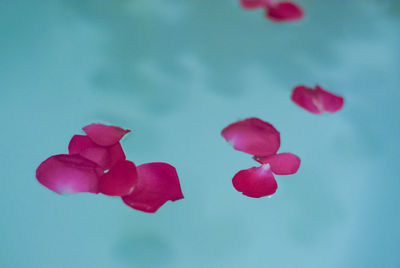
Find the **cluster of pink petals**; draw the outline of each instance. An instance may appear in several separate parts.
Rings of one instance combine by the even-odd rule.
[[[277,189],[277,183],[274,177],[273,173],[280,175],[287,175],[296,173],[300,165],[300,158],[293,154],[289,153],[277,153],[280,146],[280,134],[273,125],[258,118],[249,118],[231,124],[222,130],[221,134],[227,141],[233,145],[234,149],[253,155],[253,159],[260,163],[261,166],[239,171],[232,179],[233,186],[238,191],[249,197],[258,198],[274,194]]]
[[[36,177],[41,184],[58,194],[87,192],[96,194],[100,193],[111,196],[120,196],[125,204],[133,208],[144,212],[153,213],[169,200],[175,201],[183,198],[178,176],[174,167],[166,163],[157,162],[144,164],[137,166],[132,162],[127,160],[120,143],[121,138],[130,131],[119,127],[100,124],[92,124],[82,128],[87,135],[77,135],[73,136],[68,146],[69,154],[54,155],[42,162],[36,171]]]
[[[240,5],[245,9],[252,9],[265,8],[265,16],[269,19],[276,22],[287,22],[301,20],[304,16],[304,12],[301,7],[294,3],[286,1],[282,2],[276,2],[272,0],[240,0]]]
[[[313,88],[309,88],[303,85],[299,85],[293,89],[291,98],[294,103],[306,110],[314,114],[321,114],[325,112],[333,113],[338,111],[343,108],[344,102],[344,98],[338,95],[332,93],[322,88],[317,84],[313,90]]]

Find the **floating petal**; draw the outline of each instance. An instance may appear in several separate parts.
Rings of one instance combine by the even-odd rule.
[[[317,85],[315,88],[316,88],[317,94],[318,97],[322,107],[323,107],[324,111],[332,113],[339,111],[343,107],[344,103],[344,98],[338,95],[332,93],[324,89]]]
[[[249,169],[239,171],[233,178],[232,181],[234,188],[238,191],[249,197],[258,198],[265,196],[271,195],[275,193],[277,189],[277,185],[276,181],[268,164],[257,167],[253,167]]]
[[[123,201],[129,206],[133,208],[144,212],[153,213],[157,211],[163,204],[170,200],[175,201],[183,198],[179,180],[176,170],[174,167],[166,163],[157,163],[149,163],[141,165],[137,167],[138,177],[137,183],[135,184],[133,192],[129,195],[122,197]]]
[[[88,136],[80,135],[75,135],[71,140],[68,147],[69,154],[78,154],[96,163],[105,170],[110,169],[113,165],[119,161],[127,159],[121,146],[119,142],[113,145],[108,147],[104,147],[97,144],[92,141]]]
[[[318,102],[316,91],[311,88],[306,87],[302,85],[298,86],[297,86],[293,89],[291,98],[293,102],[310,112],[316,114],[321,114],[323,111],[321,106]]]
[[[278,154],[265,157],[254,157],[255,160],[262,164],[269,164],[271,168],[272,172],[278,175],[288,175],[293,174],[297,172],[300,166],[301,161],[299,157],[293,154],[289,153],[282,153]]]
[[[223,129],[221,134],[228,142],[232,143],[234,149],[253,155],[258,155],[267,156],[273,154],[277,152],[280,146],[280,133],[270,124],[257,118],[250,118],[244,120],[233,123],[229,125]]]
[[[98,193],[99,168],[97,164],[79,155],[65,155],[61,154],[61,155],[52,156],[40,164],[36,171],[36,177],[41,184],[53,191],[59,194],[68,193],[76,193],[83,192]]]
[[[100,179],[99,186],[99,191],[105,195],[116,196],[120,196],[129,195],[133,190],[134,186],[137,182],[138,176],[136,167],[134,163],[130,161],[124,160],[116,163],[108,172],[103,174]]]
[[[331,113],[339,111],[343,107],[344,101],[343,97],[334,94],[323,89],[317,85],[315,89],[311,88],[301,85],[294,87],[291,97],[292,101],[301,107],[310,112],[316,114],[320,114],[324,112],[329,112]]]
[[[130,130],[125,130],[119,127],[115,126],[111,126],[100,124],[91,124],[89,125],[84,127],[83,129],[84,131],[89,137],[92,141],[101,146],[110,146],[115,144],[120,141],[121,138],[126,134],[130,132]]]
[[[240,4],[242,8],[247,9],[254,9],[266,7],[267,3],[271,0],[240,0]]]
[[[301,7],[291,2],[281,2],[277,3],[271,2],[266,9],[266,17],[273,21],[278,22],[286,22],[299,20],[303,18],[304,17],[304,13]]]

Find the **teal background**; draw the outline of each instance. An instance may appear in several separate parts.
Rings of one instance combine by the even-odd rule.
[[[400,124],[400,3],[395,0],[298,0],[306,12],[306,18],[299,23],[275,24],[263,18],[262,10],[246,11],[240,8],[236,0],[69,0],[1,0],[0,5],[0,112],[2,120],[0,135],[1,182],[0,193],[0,267],[52,268],[57,267],[151,267],[274,267],[363,267],[400,267],[399,166]],[[122,141],[127,157],[137,164],[155,161],[172,163],[178,170],[185,199],[165,205],[154,215],[132,210],[118,198],[86,194],[59,196],[40,185],[35,178],[35,167],[52,154],[66,153],[70,137],[82,132],[81,127],[93,122],[103,122],[131,129],[132,133]],[[289,176],[277,176],[278,190],[272,198],[250,199],[235,191],[230,180],[236,172],[257,165],[248,155],[234,150],[220,137],[220,130],[231,122],[255,115],[273,124],[282,134],[281,152],[289,151],[298,154],[303,159],[299,173]],[[315,116],[299,108],[290,101],[291,90],[297,83],[312,86],[316,83],[345,97],[345,106],[338,114]]]

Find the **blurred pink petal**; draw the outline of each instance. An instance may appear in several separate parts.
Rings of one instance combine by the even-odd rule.
[[[99,192],[100,192],[106,195],[115,196],[122,196],[130,194],[133,190],[134,186],[137,182],[138,176],[136,167],[134,163],[130,161],[124,160],[115,164],[108,172],[103,174],[100,178],[99,187]]]
[[[276,22],[286,22],[299,20],[303,18],[304,17],[304,13],[301,7],[291,2],[271,2],[266,9],[266,17]]]
[[[80,135],[74,135],[69,144],[68,149],[70,154],[78,154],[96,163],[105,170],[109,169],[116,163],[121,160],[125,160],[126,157],[119,142],[111,146],[105,147],[99,145],[93,142],[88,136]]]
[[[293,154],[289,153],[282,153],[278,154],[265,157],[254,157],[255,160],[262,164],[269,164],[271,168],[272,172],[278,175],[286,175],[293,174],[297,172],[300,166],[301,161],[299,157]]]
[[[240,0],[240,4],[242,8],[247,9],[254,9],[266,7],[270,0]]]
[[[301,85],[294,87],[292,94],[292,101],[301,107],[312,113],[316,114],[320,114],[324,112],[329,112],[331,113],[339,111],[343,107],[344,101],[343,97],[334,94],[323,89],[317,85],[315,89],[311,88]]]
[[[253,167],[249,169],[239,171],[233,178],[232,181],[234,187],[237,191],[241,192],[245,195],[250,197],[257,198],[274,194],[277,189],[277,184],[275,179],[268,164],[257,167]]]
[[[91,124],[89,125],[84,127],[83,129],[84,131],[89,137],[92,141],[101,146],[110,146],[115,144],[120,141],[121,138],[126,134],[130,132],[130,130],[125,130],[119,127],[115,126],[109,126],[101,124]]]
[[[36,177],[41,184],[53,191],[59,194],[68,193],[76,193],[83,192],[98,193],[99,170],[97,165],[93,162],[78,155],[66,155],[62,154],[58,155],[52,156],[40,164],[36,171]]]
[[[253,155],[258,155],[267,156],[273,154],[277,152],[280,146],[280,133],[270,124],[257,118],[250,118],[244,120],[233,123],[229,125],[223,129],[221,134],[228,142],[232,143],[234,149]]]
[[[315,114],[319,114],[323,113],[322,108],[318,102],[317,95],[317,93],[314,89],[306,87],[302,85],[298,86],[297,86],[293,89],[291,98],[293,102],[310,112]]]
[[[325,90],[318,85],[316,85],[315,89],[316,89],[318,97],[322,107],[323,107],[324,111],[332,113],[339,111],[342,108],[344,104],[344,98],[338,95],[332,93],[326,90]]]
[[[141,165],[137,167],[138,177],[137,183],[135,184],[133,192],[129,195],[122,197],[123,201],[129,206],[133,208],[144,212],[153,213],[157,211],[163,204],[170,200],[175,201],[183,198],[179,180],[176,170],[174,167],[166,163],[155,162],[157,163],[149,163]]]

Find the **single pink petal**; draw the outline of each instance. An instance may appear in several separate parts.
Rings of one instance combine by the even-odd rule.
[[[223,129],[221,134],[228,142],[232,143],[234,149],[253,155],[260,155],[265,156],[275,154],[278,150],[280,146],[280,133],[270,124],[257,118],[250,118],[244,120],[233,123],[229,125]]]
[[[59,194],[68,193],[76,193],[83,192],[98,193],[99,170],[97,164],[79,155],[66,155],[63,154],[52,156],[40,164],[36,171],[36,177],[41,184],[53,191]]]
[[[266,7],[270,0],[240,0],[240,4],[242,8],[247,9],[254,9]]]
[[[266,9],[266,17],[273,21],[278,22],[283,22],[294,21],[302,19],[304,17],[304,13],[301,7],[291,2],[281,2],[277,3],[271,2]]]
[[[130,130],[125,130],[119,127],[115,126],[109,126],[101,124],[90,124],[90,125],[83,127],[84,132],[87,134],[92,141],[101,146],[110,146],[115,144],[120,141],[121,138],[126,134],[130,132]]]
[[[269,164],[271,168],[272,172],[278,175],[286,175],[293,174],[297,172],[300,166],[301,161],[299,157],[293,154],[289,153],[282,153],[278,154],[265,157],[259,157],[255,156],[254,159],[258,162],[262,164]]]
[[[113,145],[108,147],[104,147],[97,144],[92,141],[88,136],[80,135],[74,135],[71,140],[68,147],[69,154],[78,154],[96,163],[105,170],[109,169],[117,162],[121,160],[125,160],[126,157],[119,142]]]
[[[103,174],[100,178],[99,185],[99,191],[105,195],[116,196],[122,196],[130,194],[133,190],[134,186],[137,182],[138,176],[136,167],[134,163],[126,160],[122,160],[115,164],[108,172]]]
[[[175,168],[166,163],[155,162],[157,163],[149,163],[141,165],[137,167],[138,177],[137,183],[135,184],[133,192],[129,195],[122,197],[122,200],[129,206],[133,208],[144,212],[153,213],[157,211],[163,204],[170,200],[175,201],[184,198],[182,193],[178,176]]]
[[[322,88],[318,85],[316,85],[315,90],[316,90],[319,101],[324,110],[324,111],[332,113],[339,111],[343,107],[344,103],[344,98],[338,95],[332,93]]]
[[[307,86],[299,85],[301,86],[296,86],[293,90],[291,98],[293,102],[310,112],[316,114],[320,114],[324,112],[328,112],[332,113],[340,110],[343,106],[344,101],[343,97],[334,94],[323,89],[317,85],[315,89],[306,87]]]
[[[237,191],[241,192],[245,195],[250,197],[257,198],[274,194],[277,189],[277,185],[276,181],[268,164],[257,167],[253,167],[249,169],[239,171],[233,178],[232,181],[234,187]]]
[[[303,108],[312,113],[316,114],[320,114],[323,112],[322,108],[318,102],[317,97],[316,91],[311,88],[302,85],[298,85],[300,86],[297,86],[293,89],[291,98],[293,102]]]

